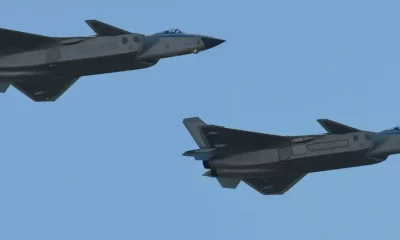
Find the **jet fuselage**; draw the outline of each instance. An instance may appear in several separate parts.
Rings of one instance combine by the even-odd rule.
[[[395,128],[379,132],[364,131],[326,119],[319,119],[318,122],[327,130],[328,134],[322,134],[298,136],[282,136],[228,128],[221,126],[207,124],[197,117],[183,119],[183,123],[200,149],[187,151],[182,155],[189,156],[202,161],[204,168],[209,169],[203,176],[216,177],[223,188],[235,188],[242,181],[261,193],[265,195],[283,194],[309,173],[370,165],[383,162],[391,155],[400,153],[400,128]]]
[[[205,36],[185,34],[167,35],[152,35],[146,36],[138,34],[122,34],[124,35],[112,36],[78,37],[74,38],[55,38],[55,42],[48,42],[36,49],[4,55],[0,57],[0,79],[8,82],[19,81],[29,81],[42,78],[44,76],[83,76],[140,69],[151,67],[157,63],[160,59],[165,58],[200,52],[210,47],[210,41],[216,45],[224,41]]]
[[[97,20],[87,20],[86,22],[96,34],[96,36],[76,37],[53,37],[0,28],[0,92],[4,94],[11,85],[34,101],[39,102],[54,102],[83,76],[142,69],[156,65],[161,59],[199,52],[212,48],[226,41],[202,35],[186,34],[178,29],[168,30],[151,35],[134,33],[118,28]]]
[[[220,158],[217,157],[204,162],[205,167],[213,170],[214,176],[221,176],[217,171],[224,172],[224,175],[229,175],[229,171],[224,169],[247,169],[248,173],[242,171],[242,177],[252,177],[252,169],[265,169],[266,173],[270,170],[278,170],[285,169],[290,171],[303,172],[308,173],[360,166],[368,165],[382,162],[386,157],[377,156],[368,153],[374,149],[374,139],[376,139],[375,133],[367,132],[357,132],[355,133],[333,135],[307,136],[296,137],[289,141],[287,145],[280,148],[267,148],[254,151],[240,153]],[[256,174],[258,175],[260,171],[258,170]]]

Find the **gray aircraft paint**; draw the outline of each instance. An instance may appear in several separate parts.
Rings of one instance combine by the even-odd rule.
[[[6,92],[10,84],[15,87],[35,101],[54,101],[60,96],[74,83],[81,77],[85,76],[148,68],[157,64],[160,59],[196,53],[212,48],[224,42],[224,40],[202,35],[184,33],[176,29],[150,35],[132,33],[101,22],[96,20],[87,20],[86,22],[97,35],[82,37],[51,37],[5,29],[0,29],[0,92]]]
[[[298,136],[282,136],[232,129],[214,125],[208,125],[198,117],[184,119],[183,123],[200,148],[185,152],[183,156],[190,156],[202,162],[204,167],[210,170],[202,175],[217,178],[223,188],[236,188],[239,183],[243,181],[264,195],[272,195],[283,194],[304,177],[308,173],[363,166],[379,163],[386,160],[390,155],[400,153],[400,129],[396,128],[379,132],[364,131],[354,128],[326,119],[317,120],[328,133],[322,134]]]

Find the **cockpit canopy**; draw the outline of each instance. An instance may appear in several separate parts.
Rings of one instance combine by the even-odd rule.
[[[165,34],[181,34],[185,33],[178,29],[168,29],[170,30],[166,30],[161,32],[159,32],[154,35]]]
[[[400,126],[395,126],[397,127],[394,127],[390,129],[385,130],[382,132],[396,131],[400,131]]]

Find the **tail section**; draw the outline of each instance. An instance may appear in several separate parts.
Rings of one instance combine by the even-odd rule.
[[[196,143],[199,147],[200,148],[208,148],[209,146],[209,144],[206,139],[202,132],[200,131],[200,127],[204,126],[207,124],[198,117],[193,117],[191,118],[185,118],[183,121],[183,123],[189,132]]]
[[[263,133],[253,132],[243,130],[228,128],[221,126],[211,124],[207,124],[198,117],[194,117],[190,118],[184,118],[183,123],[200,149],[188,151],[183,154],[186,156],[190,156],[195,157],[196,160],[210,160],[208,159],[204,159],[204,154],[208,157],[211,155],[227,156],[246,152],[255,151],[266,148],[273,148],[287,146],[290,144],[290,140],[286,137],[282,136]]]
[[[189,156],[194,157],[196,161],[197,160],[208,161],[218,153],[219,148],[214,146],[212,147],[204,134],[202,130],[203,127],[208,126],[207,124],[198,117],[193,117],[189,118],[184,118],[183,123],[190,134],[198,146],[200,148],[198,149],[187,151],[182,155],[187,156]]]
[[[199,149],[187,151],[182,155],[187,156],[191,156],[198,160],[207,161],[216,155],[218,150],[219,150],[218,146],[211,146],[209,142],[200,128],[208,126],[205,122],[198,117],[193,117],[189,118],[184,118],[183,123],[190,134],[196,143],[198,145]],[[241,181],[241,179],[226,177],[216,177],[220,185],[224,188],[235,189]],[[211,177],[210,171],[207,172],[202,175]]]
[[[190,156],[202,161],[204,168],[209,169],[203,176],[212,177],[217,179],[222,188],[235,189],[242,181],[259,192],[264,195],[282,195],[304,177],[307,173],[293,171],[288,169],[280,169],[271,165],[272,169],[260,167],[259,162],[255,161],[246,163],[246,161],[250,161],[254,154],[245,155],[245,153],[257,151],[261,149],[288,147],[292,139],[289,137],[229,128],[226,128],[222,126],[207,124],[197,117],[183,119],[183,123],[200,148],[183,153],[184,156]],[[354,129],[339,127],[327,127],[333,131],[354,131]],[[235,165],[239,162],[244,164]],[[236,157],[233,156],[242,154]]]

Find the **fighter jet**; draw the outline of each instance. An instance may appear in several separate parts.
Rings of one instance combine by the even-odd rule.
[[[0,92],[4,93],[12,85],[33,100],[39,102],[46,102],[55,101],[73,84],[82,76],[101,74],[147,68],[156,65],[160,59],[194,53],[195,54],[214,47],[224,42],[224,40],[202,35],[184,33],[178,29],[168,30],[150,35],[129,32],[96,20],[87,20],[86,22],[96,34],[92,36],[76,37],[52,37],[5,29],[0,29]]]
[[[222,187],[234,189],[242,181],[264,195],[282,195],[309,173],[362,166],[370,165],[383,162],[391,155],[400,153],[400,127],[378,132],[364,131],[327,119],[319,119],[318,122],[328,133],[299,136],[284,136],[240,130],[207,124],[197,117],[183,119],[183,123],[200,149],[188,151],[182,155],[192,157],[203,162],[204,169],[210,169],[202,175],[216,178]]]

